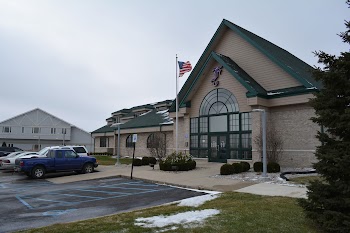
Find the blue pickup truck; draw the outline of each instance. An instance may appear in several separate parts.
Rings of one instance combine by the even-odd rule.
[[[98,165],[96,158],[87,156],[81,156],[77,155],[75,151],[68,149],[50,149],[47,154],[47,158],[21,159],[19,166],[17,170],[24,172],[27,176],[38,179],[43,177],[47,173],[52,172],[75,171],[79,173],[89,173],[93,172]]]

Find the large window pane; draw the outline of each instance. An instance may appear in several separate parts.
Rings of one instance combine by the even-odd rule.
[[[100,140],[100,147],[107,147],[107,137],[101,137]]]
[[[190,147],[193,148],[198,148],[198,136],[196,135],[191,135],[190,138]]]
[[[131,148],[129,147],[133,147],[132,136],[133,135],[129,135],[126,140],[126,147]]]
[[[200,150],[199,153],[199,157],[202,158],[207,158],[208,156],[208,150]]]
[[[243,134],[241,135],[242,139],[242,148],[246,149],[250,149],[252,147],[251,140],[251,135],[250,133],[248,134]]]
[[[210,132],[227,132],[227,115],[223,115],[219,116],[212,116],[209,118]]]
[[[200,148],[207,148],[208,146],[208,135],[201,135],[200,138]]]
[[[239,114],[233,114],[229,115],[229,130],[232,131],[239,131]]]
[[[251,130],[251,114],[249,113],[242,113],[241,116],[241,121],[242,131],[246,131]]]
[[[198,118],[191,118],[190,121],[190,133],[198,133]]]
[[[242,159],[252,159],[252,152],[250,151],[243,151],[242,154]]]
[[[200,133],[207,133],[208,131],[208,117],[201,117],[200,120]]]
[[[204,115],[215,114],[230,112],[239,112],[238,104],[236,99],[234,95],[229,91],[225,89],[219,88],[220,89],[215,89],[208,93],[203,100],[200,107],[200,115]]]
[[[239,159],[239,151],[237,150],[233,150],[231,151],[230,152],[230,156],[229,154],[230,159]]]
[[[198,157],[199,153],[198,155],[198,150],[192,149],[191,148],[190,153],[193,157]]]
[[[239,134],[230,134],[230,147],[231,149],[235,148],[239,148]]]

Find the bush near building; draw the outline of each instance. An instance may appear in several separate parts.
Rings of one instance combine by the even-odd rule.
[[[223,164],[220,169],[220,175],[229,175],[233,174],[233,166],[230,164]]]
[[[263,170],[263,163],[261,162],[255,162],[253,165],[254,172],[262,172]]]
[[[140,159],[135,158],[133,161],[133,166],[142,166],[142,160]]]
[[[280,172],[280,165],[278,163],[274,162],[269,162],[267,165],[267,172],[270,173],[276,173]]]
[[[246,172],[250,170],[250,164],[247,162],[240,162],[242,168],[242,172]]]
[[[239,163],[233,163],[232,165],[233,169],[233,173],[236,174],[243,172],[242,171],[242,165]]]
[[[190,155],[186,155],[181,152],[177,153],[175,152],[173,153],[164,159],[160,161],[159,166],[160,166],[160,170],[169,171],[185,171],[192,170],[196,168],[196,163],[192,158]]]

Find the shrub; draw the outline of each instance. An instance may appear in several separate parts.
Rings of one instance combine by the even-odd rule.
[[[267,165],[267,172],[270,173],[275,173],[280,172],[280,165],[278,163],[274,162],[269,162]]]
[[[149,157],[142,157],[142,165],[149,165]]]
[[[165,163],[164,161],[160,161],[159,165],[160,169],[160,170],[167,171],[172,171],[172,165],[169,163]]]
[[[239,163],[233,163],[232,165],[233,169],[233,173],[237,174],[242,172],[242,165]]]
[[[154,157],[149,157],[149,164],[156,164],[157,162],[156,158]]]
[[[242,167],[242,172],[246,172],[250,170],[250,164],[247,162],[242,162],[240,163]]]
[[[192,160],[188,162],[189,168],[189,170],[192,170],[196,168],[196,161]]]
[[[233,174],[234,170],[233,172],[233,166],[230,164],[223,164],[220,169],[220,175],[229,175]]]
[[[257,172],[262,172],[263,170],[263,163],[261,162],[255,162],[253,165],[254,171]]]
[[[164,160],[160,162],[160,168],[161,170],[170,171],[186,171],[190,170],[195,169],[196,165],[196,163],[192,158],[190,155],[186,155],[182,154],[182,152],[176,154],[176,152],[175,152],[170,155]]]
[[[142,160],[140,159],[134,159],[133,162],[133,166],[142,166]]]
[[[94,153],[89,153],[89,155],[103,155],[112,156],[112,153],[106,152],[92,152]]]

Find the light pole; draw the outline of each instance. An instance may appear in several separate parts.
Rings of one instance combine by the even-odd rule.
[[[113,127],[117,126],[118,132],[118,136],[117,151],[117,161],[115,165],[120,165],[120,125],[123,123],[114,123],[116,124],[112,124],[112,128]]]
[[[263,172],[262,177],[266,178],[267,176],[267,169],[266,152],[266,111],[263,109],[253,109],[252,112],[261,112],[262,129],[262,133],[263,151]]]

